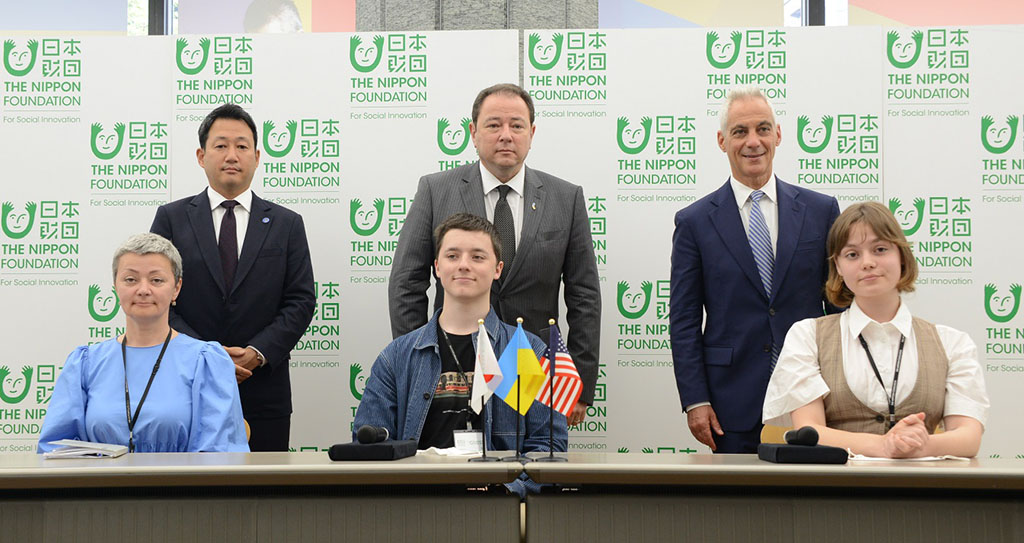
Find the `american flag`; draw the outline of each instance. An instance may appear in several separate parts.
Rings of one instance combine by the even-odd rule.
[[[549,405],[552,394],[550,362],[552,352],[554,352],[555,368],[553,391],[553,409],[568,417],[581,396],[582,388],[582,381],[579,374],[556,325],[552,325],[549,346],[540,362],[546,377],[536,397],[537,401],[545,405]]]

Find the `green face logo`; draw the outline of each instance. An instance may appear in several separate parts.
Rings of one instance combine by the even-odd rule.
[[[459,127],[452,128],[446,118],[440,118],[437,122],[437,144],[440,150],[447,155],[452,156],[456,156],[462,153],[467,147],[470,140],[470,135],[469,126],[472,120],[468,118],[463,118]]]
[[[1020,307],[1021,296],[1022,288],[1020,284],[1012,284],[1009,290],[1010,295],[1003,296],[999,296],[997,287],[991,283],[984,286],[985,309],[986,313],[991,320],[998,323],[1006,323],[1013,319],[1016,315]]]
[[[912,40],[909,42],[899,43],[900,37],[899,32],[895,30],[890,30],[887,35],[887,54],[890,64],[895,67],[901,69],[905,69],[909,68],[915,64],[919,58],[922,50],[923,34],[921,31],[914,31],[911,36]]]
[[[617,120],[617,142],[620,149],[624,153],[633,155],[642,152],[649,142],[652,130],[652,118],[644,116],[641,120],[640,126],[633,129],[629,128],[630,121],[625,117],[619,117]]]
[[[33,372],[32,366],[23,366],[20,376],[11,375],[9,367],[5,366],[0,366],[0,399],[9,404],[16,404],[22,401],[27,395],[30,389]]]
[[[88,310],[93,319],[98,322],[107,322],[113,319],[117,315],[119,308],[119,301],[115,289],[111,288],[110,292],[111,296],[101,296],[101,290],[98,285],[94,284],[89,286],[88,291]]]
[[[27,75],[33,68],[37,58],[38,44],[37,40],[28,40],[25,50],[17,51],[14,40],[9,39],[4,42],[3,50],[4,60],[4,67],[9,74],[15,77],[21,77]]]
[[[629,283],[625,281],[620,281],[617,285],[617,303],[620,314],[624,317],[630,319],[637,319],[643,316],[646,312],[650,304],[653,285],[648,281],[644,281],[641,285],[641,292],[635,293],[629,293],[630,287]]]
[[[710,31],[706,36],[706,56],[710,65],[717,69],[726,69],[732,66],[738,58],[743,34],[739,31],[733,31],[730,35],[731,41],[725,41],[719,42],[719,35],[714,31]]]
[[[25,213],[13,213],[14,209],[14,205],[10,202],[4,202],[0,208],[0,225],[5,235],[10,239],[19,239],[23,238],[30,232],[33,225],[37,206],[36,202],[28,202],[25,206]]]
[[[179,38],[176,43],[176,61],[178,69],[184,74],[192,76],[199,74],[204,68],[209,58],[210,38],[200,38],[198,49],[188,49],[188,40],[184,38]]]
[[[528,38],[528,57],[531,64],[536,70],[544,71],[549,70],[556,65],[561,55],[564,38],[562,34],[558,33],[552,34],[552,44],[541,45],[541,38],[537,33],[531,33]]]
[[[912,208],[906,209],[901,209],[902,203],[898,198],[890,198],[888,205],[890,210],[896,218],[906,236],[911,236],[916,233],[923,223],[925,203],[924,198],[915,198]]]
[[[362,373],[362,368],[360,364],[350,364],[350,374],[349,379],[350,391],[356,400],[361,400],[365,386],[366,377]]]
[[[381,61],[384,48],[385,39],[382,35],[378,35],[373,38],[372,45],[362,45],[362,39],[357,35],[353,35],[350,39],[350,62],[353,68],[362,73],[367,73],[373,71]]]
[[[125,126],[122,122],[115,125],[113,134],[102,134],[103,128],[100,123],[93,123],[91,126],[91,135],[90,139],[92,152],[98,159],[105,160],[109,160],[115,157],[119,153],[122,148],[125,130]]]
[[[827,115],[821,117],[821,127],[812,127],[807,116],[798,116],[797,131],[798,144],[804,152],[811,153],[818,153],[826,148],[830,140],[834,121],[832,117]]]
[[[350,200],[350,226],[355,233],[361,236],[369,236],[374,234],[379,228],[382,222],[385,203],[384,199],[378,198],[374,200],[373,209],[362,209],[362,202],[358,199],[354,199]]]
[[[268,120],[263,122],[263,143],[264,151],[273,158],[281,158],[287,155],[292,149],[295,142],[295,136],[297,128],[297,122],[293,120],[286,121],[286,131],[273,133],[275,126],[273,122]],[[287,138],[283,143],[281,142]]]
[[[981,140],[984,147],[988,152],[995,154],[1001,154],[1007,152],[1013,145],[1016,139],[1019,117],[1011,115],[1006,118],[1006,127],[996,127],[992,116],[984,116],[981,120]]]

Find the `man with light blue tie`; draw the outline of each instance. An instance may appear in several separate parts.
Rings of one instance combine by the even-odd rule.
[[[790,326],[798,320],[822,315],[825,311],[823,287],[827,274],[825,241],[839,210],[836,198],[782,182],[773,172],[774,149],[781,143],[781,131],[768,98],[757,88],[733,89],[727,96],[720,115],[721,128],[717,135],[718,144],[729,160],[732,175],[722,187],[676,213],[671,262],[670,331],[677,387],[690,431],[698,441],[721,453],[755,453],[761,433],[761,408],[772,369]]]

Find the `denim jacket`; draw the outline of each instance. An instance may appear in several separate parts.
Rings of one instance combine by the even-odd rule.
[[[379,355],[373,365],[354,419],[353,430],[365,425],[384,427],[394,439],[419,439],[441,372],[437,325],[440,309],[425,325],[392,341]],[[499,397],[492,397],[485,406],[483,415],[484,439],[488,450],[516,450],[516,425],[523,440],[522,452],[549,451],[549,408],[536,402],[523,418]],[[487,315],[484,325],[491,339],[495,354],[500,356],[517,328],[501,322],[492,309]],[[567,426],[565,416],[554,411],[554,451],[563,453],[567,447]],[[538,337],[528,332],[527,336],[539,359],[546,347]],[[474,332],[471,338],[475,347],[478,333]],[[536,488],[532,480],[528,486]]]

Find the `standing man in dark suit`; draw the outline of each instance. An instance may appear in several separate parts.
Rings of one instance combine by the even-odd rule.
[[[824,284],[828,270],[825,244],[828,231],[839,213],[837,199],[782,182],[773,173],[773,156],[782,136],[771,105],[759,88],[731,90],[722,109],[718,145],[728,155],[732,176],[721,188],[676,213],[671,264],[670,330],[677,387],[692,435],[716,452],[754,453],[760,440],[761,411],[767,385],[786,333],[795,321],[824,314]]]
[[[171,240],[181,253],[183,264],[183,286],[175,307],[170,310],[171,327],[197,339],[219,341],[233,360],[245,417],[251,429],[249,445],[252,451],[288,451],[291,408],[289,354],[311,322],[315,301],[312,266],[302,218],[297,213],[257,197],[249,188],[259,162],[255,124],[250,115],[237,105],[227,104],[214,109],[200,125],[197,158],[208,179],[209,187],[200,193],[159,207],[150,230]]]
[[[470,131],[480,162],[422,177],[399,238],[389,282],[389,307],[393,337],[399,337],[428,322],[428,291],[436,243],[432,235],[437,226],[454,213],[467,212],[492,220],[501,238],[504,267],[500,279],[492,284],[491,304],[503,322],[513,324],[518,316],[524,318],[524,328],[540,337],[548,337],[548,320],[559,316],[558,288],[563,287],[569,328],[567,345],[583,381],[583,395],[568,420],[570,426],[583,422],[587,405],[593,403],[598,367],[601,308],[599,282],[583,188],[524,165],[535,130],[533,104],[530,95],[516,84],[498,84],[481,91],[473,103]],[[435,311],[443,304],[442,287],[435,274]]]

